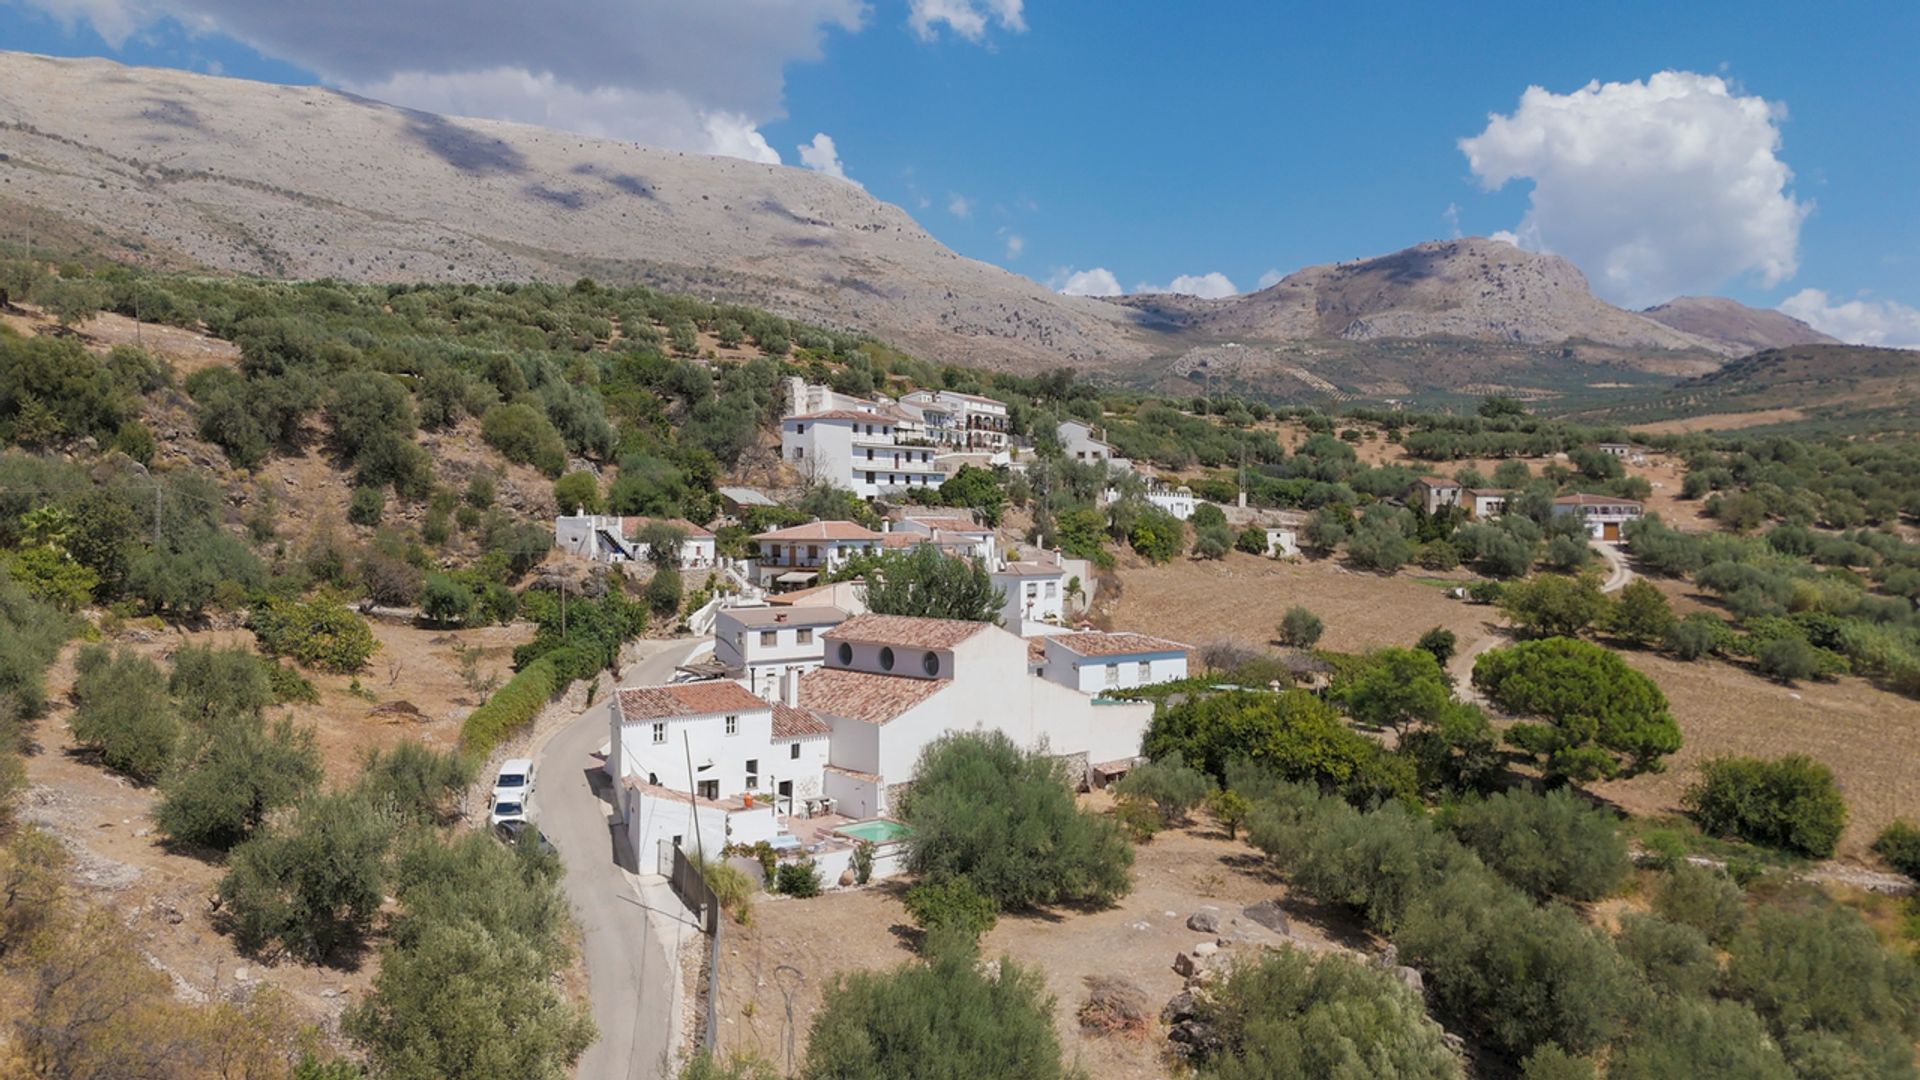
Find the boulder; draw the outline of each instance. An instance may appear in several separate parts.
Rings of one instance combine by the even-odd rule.
[[[1168,1001],[1161,1014],[1163,1021],[1172,1025],[1191,1018],[1196,1014],[1196,994],[1191,990],[1183,990]]]
[[[1188,929],[1203,933],[1217,933],[1219,929],[1219,919],[1213,914],[1206,912],[1197,912],[1189,917],[1186,924]]]
[[[842,887],[848,887],[855,884],[857,876],[851,866],[842,871],[837,883]]]
[[[1221,947],[1217,942],[1209,941],[1196,944],[1191,951],[1194,957],[1198,959],[1208,959],[1220,952]]]
[[[1252,921],[1268,929],[1283,935],[1290,935],[1289,921],[1284,911],[1276,901],[1270,899],[1243,909],[1243,914]]]
[[[1400,981],[1418,994],[1424,995],[1424,982],[1423,977],[1417,969],[1407,966],[1397,966],[1390,969],[1392,974]]]

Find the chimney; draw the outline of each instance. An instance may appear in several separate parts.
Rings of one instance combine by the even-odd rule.
[[[783,672],[781,685],[782,701],[787,706],[797,708],[799,704],[799,686],[800,674],[796,669],[788,668]]]

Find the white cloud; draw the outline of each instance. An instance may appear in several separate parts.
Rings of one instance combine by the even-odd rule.
[[[1123,291],[1116,276],[1105,268],[1095,268],[1077,272],[1070,268],[1057,272],[1047,285],[1064,295],[1106,297],[1123,295]]]
[[[1217,299],[1238,295],[1238,288],[1223,274],[1217,271],[1198,275],[1181,275],[1165,286],[1142,283],[1136,286],[1135,293],[1162,293],[1181,294],[1210,299]]]
[[[831,136],[824,133],[816,133],[811,142],[797,147],[801,164],[808,168],[860,186],[846,175],[834,141]]]
[[[1514,232],[1510,230],[1498,230],[1489,235],[1489,239],[1517,247],[1523,246],[1520,237]]]
[[[1455,239],[1461,238],[1462,234],[1459,222],[1459,206],[1450,202],[1440,217],[1446,223],[1450,238]]]
[[[997,235],[1003,238],[1005,246],[1005,258],[1011,260],[1019,258],[1024,250],[1025,241],[1023,236],[1004,227],[1003,227],[997,231]]]
[[[1276,268],[1271,268],[1261,274],[1257,280],[1256,290],[1263,290],[1279,283],[1286,276]]]
[[[1024,0],[910,0],[908,25],[922,41],[931,41],[937,38],[940,24],[944,24],[961,37],[977,42],[985,36],[990,22],[998,22],[1003,29],[1017,33],[1026,30],[1023,15]]]
[[[973,201],[958,193],[950,193],[947,204],[947,210],[951,215],[961,218],[967,218],[971,216],[973,209]]]
[[[1834,304],[1824,290],[1808,288],[1789,296],[1779,306],[1779,310],[1803,321],[1827,334],[1853,344],[1920,349],[1920,309],[1893,301],[1857,299]]]
[[[784,116],[784,74],[788,64],[820,60],[827,30],[859,31],[868,9],[864,0],[783,0],[779,2],[721,3],[710,0],[553,0],[547,4],[470,0],[451,18],[445,5],[368,0],[288,3],[283,0],[20,0],[72,25],[84,21],[116,47],[163,19],[175,19],[193,35],[224,35],[316,73],[329,85],[417,109],[541,124],[683,150],[731,154],[762,162],[780,160],[757,129]]]
[[[1687,293],[1706,293],[1748,273],[1764,286],[1776,285],[1796,272],[1799,227],[1809,208],[1787,190],[1793,174],[1779,158],[1781,107],[1756,96],[1744,96],[1718,76],[1665,70],[1642,82],[1592,83],[1564,96],[1529,86],[1512,115],[1491,115],[1485,131],[1458,144],[1487,191],[1524,177],[1533,181],[1529,211],[1510,236],[1522,245],[1566,255],[1589,274],[1597,293],[1634,308]]]

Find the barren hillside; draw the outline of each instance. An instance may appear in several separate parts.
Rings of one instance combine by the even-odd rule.
[[[1718,297],[1681,297],[1641,312],[1646,317],[1685,333],[1742,346],[1749,351],[1805,345],[1838,345],[1840,341],[1816,330],[1804,322],[1778,311],[1751,308],[1730,299]]]
[[[106,255],[283,277],[387,281],[564,279],[585,274],[745,302],[793,317],[872,332],[932,359],[1031,369],[1069,363],[1089,369],[1144,356],[1127,312],[1092,300],[1061,296],[1026,278],[954,254],[902,212],[848,183],[801,169],[675,152],[515,124],[445,118],[314,87],[290,87],[114,64],[0,53],[0,218],[50,234],[82,237]]]

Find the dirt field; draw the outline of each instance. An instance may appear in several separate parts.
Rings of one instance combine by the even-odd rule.
[[[1702,415],[1692,417],[1632,425],[1631,430],[1651,434],[1677,434],[1714,431],[1731,431],[1770,424],[1795,422],[1806,418],[1806,414],[1798,408],[1781,408],[1769,410]]]
[[[1112,910],[1089,913],[1068,911],[1002,919],[982,942],[985,956],[1007,955],[1043,971],[1056,1001],[1056,1020],[1068,1061],[1099,1077],[1164,1077],[1169,1071],[1161,1056],[1166,1030],[1157,1022],[1145,1037],[1082,1035],[1075,1014],[1087,995],[1084,978],[1099,975],[1123,977],[1143,989],[1155,1012],[1184,985],[1171,966],[1176,954],[1214,936],[1187,930],[1186,919],[1196,911],[1212,911],[1226,931],[1230,917],[1259,931],[1241,912],[1248,905],[1275,898],[1288,910],[1293,936],[1313,944],[1337,943],[1366,947],[1347,924],[1327,923],[1318,908],[1286,898],[1286,887],[1255,862],[1256,853],[1207,826],[1163,833],[1136,850],[1135,891]],[[774,971],[783,964],[799,970],[800,981],[793,995],[794,1063],[804,1059],[807,1034],[825,985],[836,973],[887,968],[911,960],[910,922],[893,886],[830,893],[812,900],[756,897],[752,927],[725,926],[722,939],[719,1044],[722,1053],[751,1051],[783,1065],[787,1010],[781,983],[793,984],[792,973]]]
[[[26,759],[30,787],[23,801],[22,816],[54,831],[66,842],[75,862],[69,879],[82,902],[109,905],[123,916],[153,964],[170,976],[180,997],[200,1002],[245,985],[271,984],[289,992],[306,1020],[330,1027],[347,1004],[371,983],[372,965],[346,971],[285,962],[270,966],[243,956],[213,927],[210,899],[224,868],[168,846],[154,829],[150,814],[156,793],[111,774],[73,744],[67,726],[75,647],[68,648],[48,676],[52,710],[35,728],[36,751]],[[364,749],[414,738],[441,747],[454,745],[460,719],[479,698],[464,684],[452,645],[460,641],[482,650],[481,672],[505,679],[512,647],[530,636],[530,627],[497,627],[447,633],[374,623],[381,648],[361,683],[370,698],[348,692],[350,677],[311,675],[322,702],[285,709],[295,722],[315,728],[330,784],[351,782]],[[158,631],[135,627],[109,640],[160,660],[184,645],[252,645],[252,635],[242,630]],[[411,702],[421,716],[372,716],[372,709],[400,701]]]

